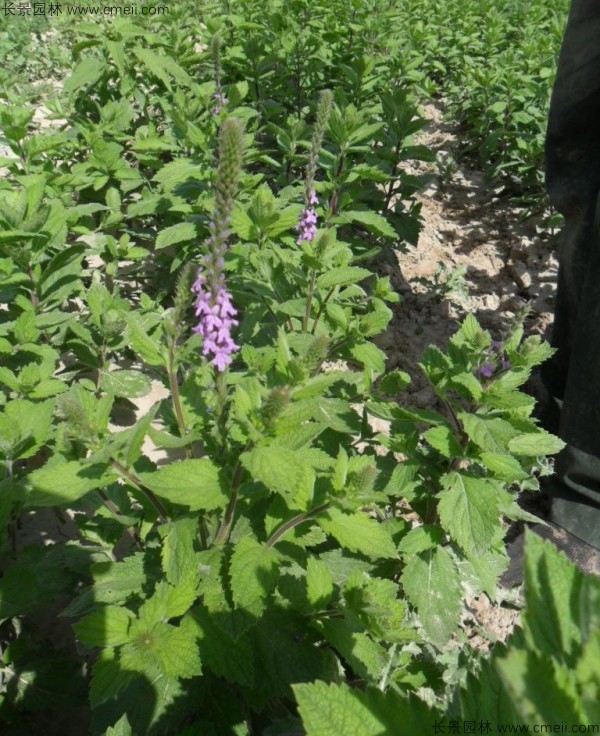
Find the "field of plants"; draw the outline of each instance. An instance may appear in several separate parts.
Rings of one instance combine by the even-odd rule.
[[[467,171],[478,173],[481,205],[512,209],[512,224],[533,219],[548,251],[556,219],[546,204],[542,174],[545,121],[569,0],[328,0],[253,0],[162,3],[151,0],[137,4],[9,3],[0,9],[0,731],[3,736],[331,736],[498,732],[502,724],[591,724],[600,722],[600,581],[579,571],[547,542],[527,537],[524,594],[498,584],[508,564],[505,537],[512,524],[533,519],[518,497],[538,490],[563,442],[538,426],[534,398],[522,389],[552,352],[523,301],[498,323],[469,303],[466,270],[440,264],[435,277],[407,279],[408,263],[418,263],[428,213]],[[425,302],[445,309],[444,336],[412,358],[424,330],[416,313]],[[521,621],[504,643],[495,639],[473,612],[480,601]],[[451,152],[435,150],[429,110],[452,131]],[[422,402],[410,388],[416,381],[427,388]],[[398,329],[408,347],[396,356]]]

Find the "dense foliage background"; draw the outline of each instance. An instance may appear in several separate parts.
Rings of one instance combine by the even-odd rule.
[[[386,329],[399,298],[377,266],[392,250],[419,239],[418,179],[404,165],[433,155],[412,139],[424,124],[417,107],[428,95],[442,95],[465,128],[465,151],[478,154],[490,178],[537,208],[545,207],[540,174],[544,123],[567,2],[446,2],[411,1],[243,2],[170,4],[168,15],[87,18],[68,15],[9,17],[2,27],[0,202],[0,518],[2,534],[0,716],[7,734],[44,732],[108,734],[349,734],[426,733],[438,719],[592,721],[597,713],[597,586],[537,539],[530,542],[524,629],[486,658],[468,644],[464,615],[466,596],[506,597],[497,582],[507,563],[504,538],[509,520],[530,518],[516,503],[520,490],[535,490],[562,444],[532,419],[534,400],[519,389],[552,350],[537,337],[525,338],[521,319],[495,340],[470,314],[444,351],[431,346],[420,364],[444,411],[417,410],[402,403],[408,375],[386,371],[386,355],[372,340]],[[212,310],[218,289],[232,296],[232,363],[213,362],[201,294]],[[552,668],[543,698],[535,679]],[[554,594],[547,581],[563,581]]]

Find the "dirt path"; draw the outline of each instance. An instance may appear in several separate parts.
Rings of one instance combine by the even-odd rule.
[[[482,173],[460,163],[445,182],[437,163],[418,163],[406,168],[408,174],[431,176],[430,184],[416,196],[421,208],[422,228],[417,246],[397,253],[398,267],[383,265],[404,301],[396,307],[394,319],[388,332],[378,340],[378,345],[389,354],[388,369],[405,369],[413,378],[409,402],[416,407],[431,407],[436,399],[416,366],[425,348],[432,343],[443,349],[465,314],[472,311],[483,326],[491,330],[496,338],[509,326],[516,312],[528,303],[532,309],[526,326],[529,333],[539,333],[547,337],[551,323],[557,271],[555,247],[546,233],[538,233],[535,220],[522,221],[522,211],[498,195],[485,181]],[[452,157],[457,140],[456,125],[444,121],[441,106],[429,103],[423,109],[423,115],[429,122],[415,142],[430,146],[441,158]]]

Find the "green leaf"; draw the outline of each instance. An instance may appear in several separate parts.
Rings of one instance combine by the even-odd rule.
[[[169,75],[181,84],[192,87],[193,81],[187,73],[169,56],[161,54],[157,54],[150,49],[137,46],[132,50],[136,56],[146,68],[150,75],[154,76],[162,81],[169,91],[171,88]]]
[[[366,367],[381,375],[385,370],[385,364],[387,357],[385,352],[372,343],[365,342],[356,344],[351,346],[349,351],[353,358]]]
[[[423,438],[435,449],[439,451],[445,458],[459,458],[463,455],[463,451],[459,443],[450,428],[444,425],[442,425],[430,429],[423,434]]]
[[[480,658],[480,667],[477,673],[473,670],[468,673],[464,688],[459,692],[460,704],[460,714],[463,719],[471,721],[517,723],[520,719],[520,715],[516,709],[516,705],[507,691],[498,672],[495,661],[496,657],[502,657],[507,649],[501,644],[497,644],[494,650],[494,658],[484,657]]]
[[[394,239],[398,237],[396,231],[386,219],[380,214],[370,211],[348,211],[340,214],[338,218],[340,222],[351,223],[356,222],[364,226],[370,232],[374,234]]]
[[[159,250],[181,242],[192,240],[197,237],[196,228],[194,223],[184,222],[163,229],[158,235],[155,245],[155,249]]]
[[[320,275],[317,280],[317,288],[322,289],[328,289],[337,286],[348,285],[357,283],[372,275],[372,272],[364,268],[347,266],[332,269]]]
[[[551,434],[542,430],[521,435],[510,440],[508,447],[509,451],[517,455],[533,456],[535,457],[555,454],[561,451],[565,446],[565,442]]]
[[[423,701],[416,698],[408,699],[392,691],[382,693],[372,687],[366,690],[352,689],[346,684],[339,685],[322,682],[315,682],[307,684],[297,684],[292,687],[298,703],[298,708],[307,736],[331,736],[335,734],[341,736],[387,736],[400,733],[413,734],[425,734],[431,732],[432,726],[439,718]]]
[[[346,514],[337,509],[329,509],[325,515],[319,516],[317,520],[323,531],[337,540],[343,548],[353,552],[358,552],[372,558],[398,558],[398,552],[390,534],[385,527],[362,512],[351,515]]]
[[[277,564],[279,556],[276,550],[250,537],[244,537],[235,545],[230,564],[230,574],[232,597],[236,607],[244,610],[256,617],[260,617],[265,609],[267,599],[275,587],[279,573]]]
[[[376,681],[381,675],[386,663],[386,650],[365,633],[358,630],[345,619],[336,619],[322,621],[323,635],[333,646],[358,676],[370,681]]]
[[[129,628],[134,616],[129,610],[123,607],[111,606],[106,606],[98,609],[84,618],[73,627],[80,641],[89,649],[97,647],[111,647],[125,644],[129,639]]]
[[[74,92],[80,88],[89,86],[97,82],[104,72],[104,67],[97,57],[93,56],[89,56],[80,61],[73,70],[71,75],[64,83],[64,87],[67,92]]]
[[[437,646],[444,646],[458,628],[462,607],[462,590],[459,573],[449,552],[445,547],[437,547],[406,560],[406,564],[401,579],[408,600],[417,610],[420,620],[427,635]]]
[[[193,511],[200,510],[211,510],[224,508],[228,501],[228,497],[224,490],[218,467],[214,465],[209,458],[189,459],[175,462],[152,473],[143,473],[137,474],[143,484],[158,496],[170,502],[187,506]]]
[[[491,472],[497,479],[507,482],[515,482],[528,478],[529,474],[525,472],[516,458],[506,454],[482,452],[479,457],[481,461]]]
[[[216,624],[213,616],[202,606],[197,606],[190,613],[197,627],[196,633],[199,641],[199,649],[201,660],[205,666],[213,671],[217,676],[222,677],[230,682],[249,687],[254,685],[254,653],[246,637],[242,636],[236,640],[232,639],[225,631]]]
[[[407,372],[394,370],[381,377],[377,385],[377,390],[382,393],[394,396],[402,393],[411,382],[411,378]]]
[[[114,726],[108,728],[106,732],[105,736],[132,736],[132,731],[126,714],[124,714],[115,724]]]
[[[438,510],[442,526],[464,550],[468,554],[477,555],[488,551],[493,542],[501,533],[499,501],[497,490],[491,482],[478,477],[456,472],[452,472],[442,477],[441,482],[444,489],[439,495],[440,499]]]
[[[113,697],[127,686],[133,676],[133,672],[125,672],[116,658],[116,650],[102,650],[93,667],[90,689],[90,704],[95,708]]]
[[[492,453],[502,453],[507,454],[509,443],[513,438],[521,433],[508,422],[502,419],[496,418],[485,418],[477,415],[465,413],[459,413],[458,416],[463,425],[465,430],[471,441],[484,451]]]
[[[162,347],[159,341],[147,333],[143,326],[139,316],[134,313],[129,313],[127,317],[130,335],[131,346],[147,365],[154,366],[165,366],[166,360],[162,351]]]
[[[514,650],[508,652],[506,658],[497,661],[497,666],[504,685],[524,722],[551,723],[582,723],[585,717],[571,672],[565,666],[560,666],[549,656],[541,656],[535,652]]]
[[[241,462],[255,480],[262,482],[268,489],[282,495],[289,507],[294,509],[307,510],[312,499],[315,480],[315,474],[313,468],[306,462],[306,458],[302,452],[275,445],[260,447],[241,455]]]
[[[433,525],[425,525],[411,529],[401,540],[399,546],[399,550],[402,554],[409,555],[413,555],[436,547],[440,545],[444,542],[444,532],[439,526]]]
[[[576,662],[585,629],[581,625],[584,613],[585,597],[586,591],[584,587],[583,574],[561,553],[549,542],[543,540],[537,535],[526,531],[524,575],[525,582],[526,610],[523,616],[523,626],[528,643],[542,654],[556,657],[570,667]],[[594,580],[593,584],[600,597],[600,582]]]
[[[161,558],[163,571],[168,582],[175,586],[179,585],[182,581],[189,577],[191,572],[193,577],[197,578],[197,572],[196,557],[194,551],[194,545],[198,532],[197,519],[182,518],[161,526],[158,530],[163,538],[163,544]]]
[[[329,570],[325,563],[319,559],[312,556],[308,558],[306,582],[307,586],[307,598],[312,607],[316,610],[321,610],[326,607],[333,595],[334,590],[333,583],[333,579]]]
[[[151,383],[149,378],[144,374],[139,371],[129,370],[116,370],[103,372],[100,387],[103,390],[116,396],[128,398],[137,398],[145,396],[151,391]]]
[[[59,465],[45,466],[28,474],[24,481],[27,489],[27,493],[24,504],[26,508],[36,507],[55,506],[72,503],[90,491],[99,488],[106,487],[116,480],[116,476],[107,473],[105,464],[87,464],[77,461],[70,461]]]
[[[168,678],[179,679],[187,679],[200,675],[202,670],[196,638],[196,628],[190,618],[184,618],[178,627],[164,622],[157,623],[149,630],[144,627],[140,627],[134,640],[121,648],[121,664],[126,669],[141,673],[154,680],[158,671]]]

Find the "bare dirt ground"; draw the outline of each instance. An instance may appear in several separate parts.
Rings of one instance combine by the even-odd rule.
[[[422,227],[417,247],[410,246],[397,254],[398,266],[382,265],[404,302],[396,306],[391,328],[377,342],[388,354],[387,370],[400,369],[409,373],[413,380],[407,400],[415,407],[432,407],[436,401],[417,365],[426,347],[433,344],[443,349],[465,315],[471,311],[497,340],[509,326],[517,311],[529,304],[532,310],[527,322],[528,334],[539,333],[548,338],[551,324],[557,272],[556,247],[547,234],[539,233],[534,219],[523,221],[522,211],[505,199],[499,197],[480,172],[463,163],[458,164],[449,181],[444,181],[437,163],[418,163],[406,167],[407,174],[431,176],[430,184],[416,196],[421,206]],[[440,104],[428,104],[423,109],[423,115],[429,122],[414,141],[429,146],[442,157],[452,156],[457,142],[456,125],[445,121]]]
[[[416,196],[421,208],[422,225],[418,244],[397,252],[397,266],[385,263],[382,267],[404,300],[394,308],[394,317],[389,329],[377,342],[388,355],[387,370],[402,369],[411,375],[412,383],[404,400],[406,404],[421,408],[435,408],[437,399],[417,366],[423,352],[431,344],[443,349],[465,315],[471,311],[496,340],[508,329],[519,311],[529,305],[531,311],[526,323],[527,334],[537,333],[549,340],[557,275],[556,244],[533,217],[525,221],[522,209],[499,195],[479,171],[462,162],[445,169],[436,163],[415,163],[405,169],[412,175],[429,175],[430,183]],[[485,651],[496,641],[505,641],[520,618],[518,595],[507,591],[501,593],[499,603],[494,603],[485,595],[469,599],[463,623],[472,645]],[[454,161],[458,135],[456,125],[444,120],[442,105],[429,103],[421,110],[428,123],[414,141],[435,150],[442,161]]]

